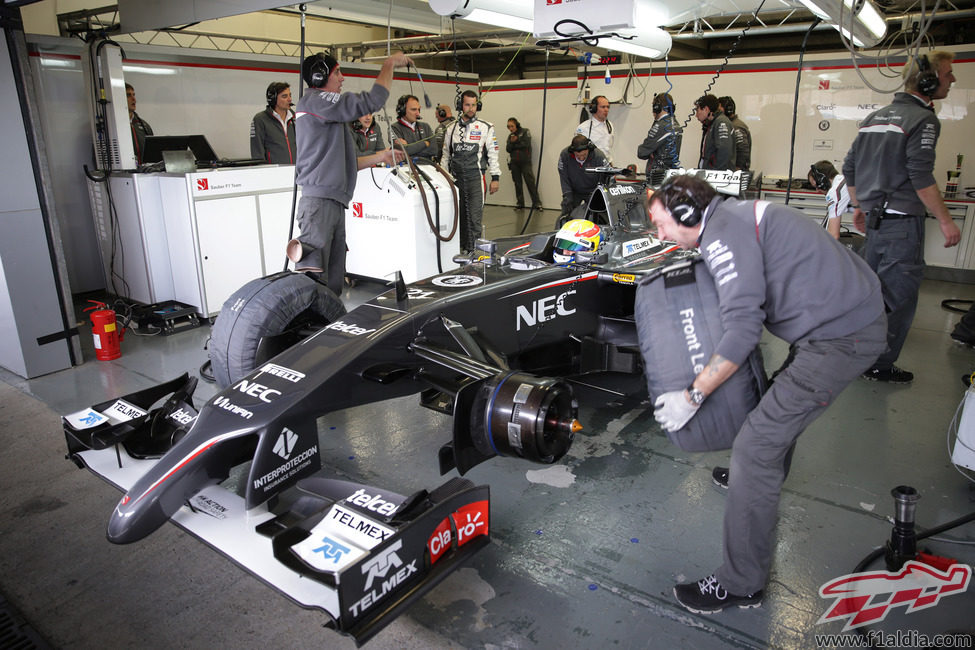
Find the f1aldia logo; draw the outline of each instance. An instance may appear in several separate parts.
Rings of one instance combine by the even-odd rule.
[[[355,218],[363,218],[363,202],[352,202],[352,216]]]
[[[894,573],[882,571],[848,574],[824,584],[818,592],[822,598],[833,599],[832,606],[818,619],[817,624],[834,621],[847,620],[843,632],[865,625],[883,621],[893,607],[906,606],[906,615],[937,605],[942,597],[966,592],[972,573],[972,566],[955,564],[943,572],[929,565],[912,560],[907,562],[900,572]]]
[[[201,191],[209,189],[208,178],[197,178],[197,189]]]
[[[293,451],[298,440],[297,434],[286,427],[284,427],[273,448],[273,452],[287,460]]]

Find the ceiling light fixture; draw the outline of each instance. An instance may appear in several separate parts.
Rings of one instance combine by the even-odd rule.
[[[872,47],[878,44],[886,34],[887,26],[883,16],[871,0],[798,0],[815,15],[831,25],[859,47]],[[852,23],[852,35],[849,31]]]

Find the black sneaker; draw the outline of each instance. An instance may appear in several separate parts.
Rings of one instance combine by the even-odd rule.
[[[862,374],[864,379],[895,384],[908,384],[912,382],[914,377],[913,373],[906,371],[893,365],[890,369],[882,370],[876,368],[872,368]]]
[[[959,335],[953,332],[950,336],[954,343],[962,346],[969,347],[975,347],[975,340]]]
[[[715,467],[712,473],[712,482],[718,487],[725,490],[729,489],[729,468],[723,467]]]
[[[678,602],[689,611],[700,614],[712,614],[729,607],[736,606],[743,609],[759,607],[764,596],[763,589],[746,596],[740,596],[728,593],[720,584],[713,574],[695,583],[678,584],[674,588],[674,595]]]

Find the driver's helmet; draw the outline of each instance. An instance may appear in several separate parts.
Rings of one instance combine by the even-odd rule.
[[[575,252],[594,252],[600,245],[600,227],[591,221],[583,219],[573,219],[564,224],[562,228],[556,233],[553,248],[553,258],[556,263],[566,263],[572,261]]]

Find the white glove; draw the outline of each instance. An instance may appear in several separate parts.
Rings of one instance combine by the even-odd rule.
[[[673,432],[682,428],[696,413],[699,406],[688,401],[683,389],[662,394],[656,399],[654,415],[655,419],[667,432]]]

